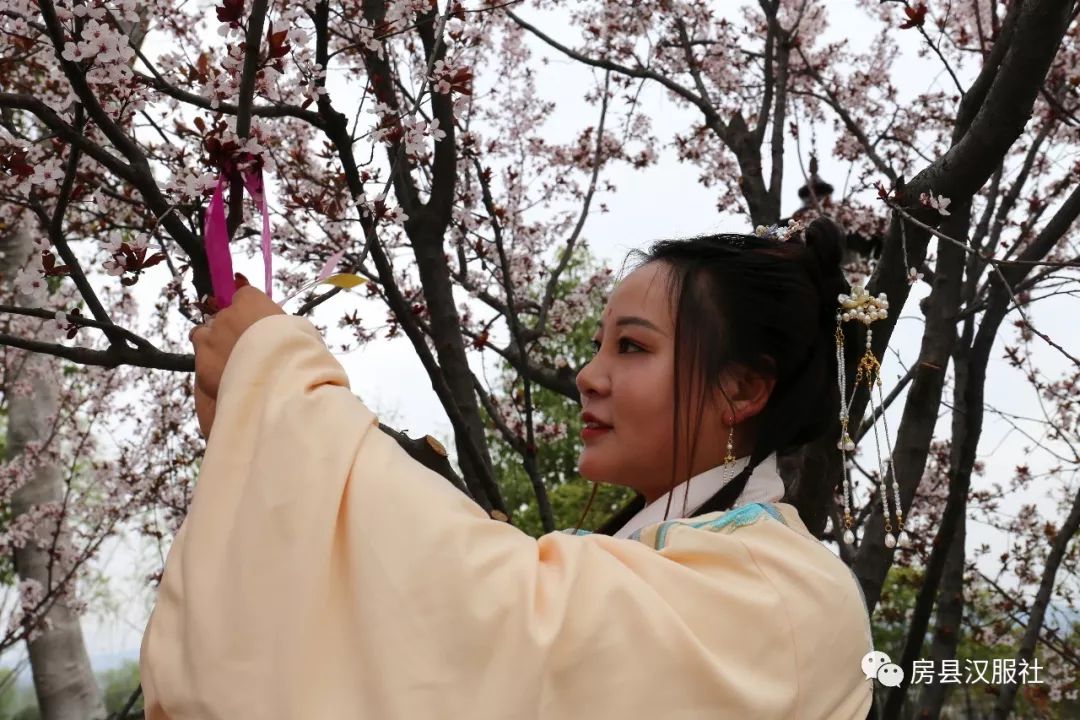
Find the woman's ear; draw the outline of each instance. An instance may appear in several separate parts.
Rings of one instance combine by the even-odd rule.
[[[727,410],[724,421],[729,422],[733,412],[736,424],[740,424],[761,413],[764,409],[775,386],[775,377],[771,375],[764,375],[743,365],[734,365],[726,369],[721,379],[721,386],[726,399]]]

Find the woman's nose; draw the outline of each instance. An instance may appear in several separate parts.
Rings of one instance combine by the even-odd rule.
[[[595,355],[579,372],[576,378],[576,385],[579,393],[582,397],[606,393],[609,388],[609,381],[602,362]]]

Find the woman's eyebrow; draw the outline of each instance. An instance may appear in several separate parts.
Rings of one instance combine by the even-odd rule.
[[[652,330],[662,335],[667,334],[650,321],[644,318],[636,316],[622,316],[617,319],[615,323],[616,327],[628,325],[635,325],[644,327]],[[598,330],[603,331],[603,322],[598,322]]]

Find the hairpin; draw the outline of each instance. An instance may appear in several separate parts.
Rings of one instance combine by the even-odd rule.
[[[877,422],[872,423],[881,483],[880,490],[886,534],[885,543],[889,549],[899,544],[904,548],[910,539],[903,527],[904,520],[900,502],[899,491],[892,464],[893,449],[883,404],[880,362],[872,350],[872,323],[887,317],[889,304],[885,292],[874,297],[862,285],[852,285],[850,294],[838,295],[839,308],[836,314],[836,331],[837,377],[840,393],[840,407],[841,437],[837,444],[843,458],[844,543],[854,543],[855,535],[852,526],[853,485],[851,475],[853,463],[847,455],[855,451],[856,446],[850,435],[849,427],[851,403],[860,384],[865,382],[869,393],[870,410],[874,413],[874,387],[876,384],[882,425],[887,454],[883,456]],[[843,323],[851,320],[862,322],[866,327],[865,351],[859,360],[851,400],[846,395],[846,367],[845,363]],[[895,517],[898,537],[893,534],[892,517]],[[895,514],[890,515],[890,488]]]
[[[805,228],[803,224],[798,220],[790,219],[786,224],[774,224],[770,226],[759,225],[755,229],[754,234],[760,238],[773,240],[779,242],[786,242],[792,237],[802,232]]]

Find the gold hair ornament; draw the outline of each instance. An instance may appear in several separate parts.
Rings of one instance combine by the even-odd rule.
[[[886,547],[893,548],[899,543],[903,548],[909,544],[909,538],[903,527],[904,520],[892,460],[893,449],[883,404],[880,362],[872,350],[873,331],[870,326],[873,322],[887,318],[889,304],[885,292],[874,297],[862,285],[852,285],[850,294],[840,294],[838,298],[839,306],[836,316],[836,331],[837,377],[840,393],[840,412],[841,434],[837,446],[841,450],[843,465],[844,543],[851,544],[855,542],[852,511],[853,489],[851,474],[853,462],[849,457],[856,447],[849,430],[851,404],[861,382],[867,386],[871,413],[877,412],[874,408],[874,386],[876,385],[883,431],[887,453],[882,455],[881,440],[876,421],[872,426],[877,453]],[[865,351],[859,361],[851,398],[847,398],[843,323],[851,320],[862,322],[866,327]],[[892,518],[895,518],[898,536],[893,534]],[[895,513],[890,513],[890,489]]]

